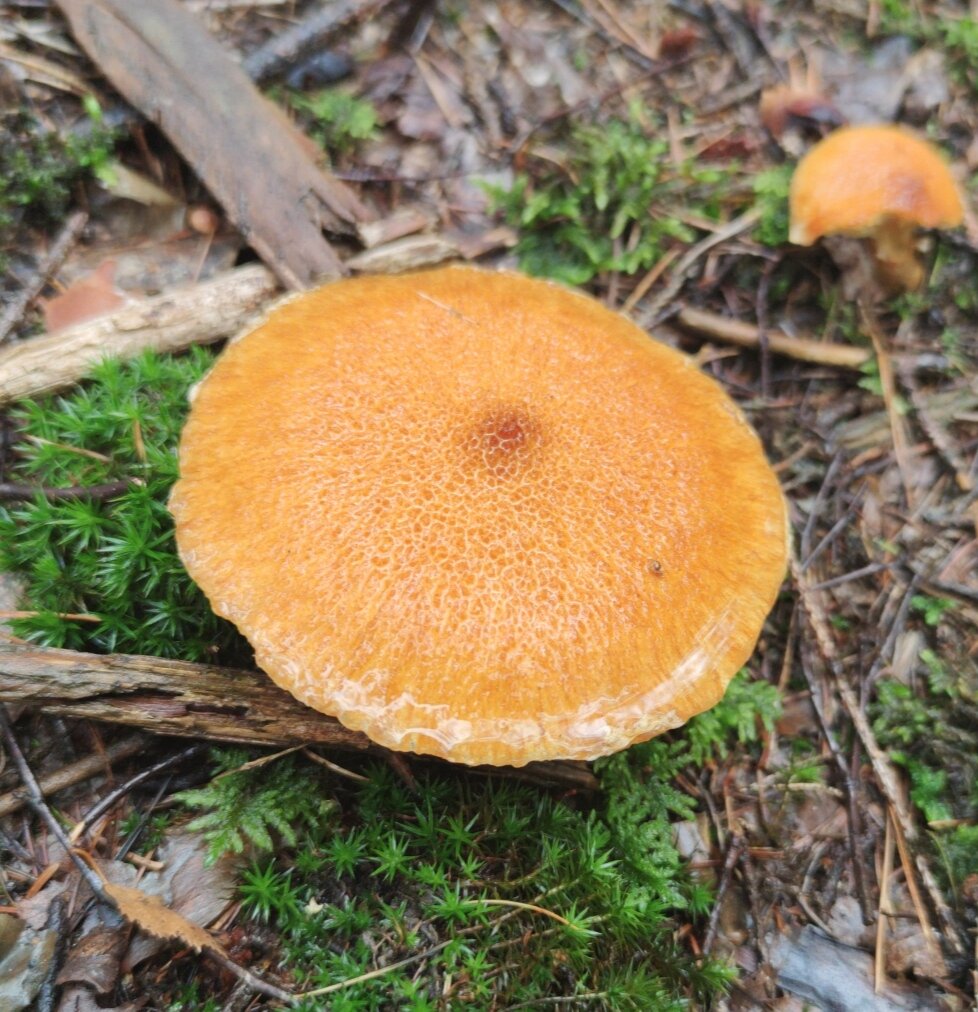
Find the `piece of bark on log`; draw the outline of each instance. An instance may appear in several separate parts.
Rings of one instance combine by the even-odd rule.
[[[349,730],[334,719],[304,706],[261,673],[145,656],[125,655],[100,655],[15,644],[0,644],[0,701],[44,707],[45,712],[138,727],[161,734],[259,746],[319,745],[341,750],[386,752],[361,733]],[[520,769],[499,768],[491,771],[533,782],[573,789],[595,790],[598,780],[581,764],[569,762],[532,763]]]
[[[260,311],[279,288],[273,274],[258,263],[230,270],[204,282],[133,302],[114,312],[52,334],[31,338],[0,349],[0,403],[51,392],[83,379],[99,361],[111,357],[131,358],[145,350],[176,353],[194,344],[203,344],[233,335],[258,318]]]
[[[244,237],[290,289],[303,289],[319,279],[342,276],[342,265],[321,229],[353,234],[356,225],[373,217],[349,187],[315,164],[311,144],[278,107],[265,98],[220,43],[177,0],[57,0],[76,39],[118,91],[163,131],[227,212]]]

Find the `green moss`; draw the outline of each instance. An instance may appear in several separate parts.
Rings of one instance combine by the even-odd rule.
[[[602,271],[618,270],[629,274],[650,267],[661,256],[670,237],[690,242],[693,230],[656,206],[678,184],[669,178],[666,141],[648,136],[636,116],[628,121],[613,120],[600,126],[581,126],[573,129],[565,165],[548,169],[537,176],[519,175],[510,191],[494,191],[494,195],[508,222],[521,232],[517,252],[522,268],[531,274],[554,278],[570,284],[583,284]]]
[[[787,242],[787,196],[791,166],[779,166],[757,173],[747,173],[739,164],[712,165],[691,159],[678,167],[670,160],[663,127],[648,121],[647,112],[635,105],[626,119],[613,119],[599,125],[579,125],[572,129],[557,164],[551,156],[540,160],[535,172],[518,174],[510,190],[490,189],[507,222],[520,232],[516,251],[524,271],[579,286],[608,270],[631,274],[651,268],[676,242],[688,244],[697,236],[686,220],[697,217],[720,222],[756,202],[762,214],[754,233],[759,242],[774,246]]]
[[[340,89],[333,88],[314,92],[308,95],[297,92],[288,92],[287,102],[305,120],[305,131],[331,156],[352,151],[361,142],[372,138],[378,133],[379,123],[376,111],[368,101],[356,97]]]
[[[875,734],[895,762],[904,769],[909,780],[911,799],[932,829],[931,838],[938,855],[952,903],[965,904],[960,891],[965,878],[978,873],[978,836],[974,823],[978,816],[978,669],[959,644],[967,643],[968,630],[956,628],[957,616],[953,601],[926,595],[915,595],[911,602],[912,612],[935,643],[920,652],[925,674],[913,686],[890,679],[880,679],[870,711]]]
[[[789,227],[788,197],[791,179],[794,169],[793,165],[783,164],[758,173],[753,181],[753,189],[761,216],[754,233],[757,240],[765,245],[775,247],[787,243]]]
[[[231,625],[216,618],[177,558],[166,500],[177,473],[176,445],[186,412],[187,390],[208,369],[213,353],[199,348],[179,359],[146,354],[128,364],[110,360],[97,368],[91,382],[65,396],[20,403],[11,413],[19,432],[17,468],[7,479],[45,486],[93,485],[129,478],[139,483],[109,500],[49,501],[40,494],[28,502],[0,505],[0,569],[21,574],[28,584],[23,608],[39,614],[13,623],[16,634],[39,644],[85,650],[139,653],[196,660],[244,660],[250,653]],[[77,613],[97,616],[97,622],[69,620],[58,616]]]
[[[101,125],[101,114],[96,103],[85,103],[92,127],[86,134],[63,134],[43,128],[31,114],[23,110],[0,113],[0,265],[3,261],[3,251],[12,247],[21,224],[44,227],[59,223],[69,204],[73,188],[82,179],[105,172],[112,152],[115,135]]]

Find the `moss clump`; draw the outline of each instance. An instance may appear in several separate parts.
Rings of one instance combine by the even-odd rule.
[[[880,679],[870,710],[875,733],[881,745],[889,749],[891,758],[905,770],[910,783],[910,797],[931,827],[931,837],[951,900],[965,913],[968,908],[965,892],[978,874],[978,772],[978,668],[962,646],[968,642],[966,623],[959,623],[951,600],[916,594],[910,607],[934,643],[920,652],[925,675],[912,685],[889,679]],[[966,915],[973,924],[974,911]]]
[[[81,179],[106,171],[114,141],[113,132],[101,126],[98,106],[93,102],[87,105],[92,127],[87,133],[75,135],[42,130],[34,117],[24,110],[0,112],[0,267],[5,261],[5,250],[12,248],[21,225],[44,227],[57,223],[67,209],[73,188]]]
[[[674,244],[693,242],[697,235],[687,221],[698,218],[720,222],[756,202],[762,213],[754,232],[757,241],[773,246],[787,242],[788,222],[787,196],[791,167],[782,165],[761,172],[747,171],[739,164],[713,165],[691,158],[678,167],[670,159],[663,129],[645,122],[645,113],[635,105],[626,119],[613,119],[600,125],[578,125],[571,132],[561,164],[543,160],[535,172],[518,174],[511,189],[490,191],[508,223],[520,231],[516,251],[525,272],[575,285],[585,284],[602,272],[616,271],[629,275],[651,268]]]
[[[250,655],[232,625],[216,618],[178,560],[166,500],[177,473],[176,445],[186,412],[187,391],[204,373],[214,357],[210,351],[198,349],[180,358],[145,355],[129,363],[109,361],[96,368],[91,381],[69,395],[18,404],[10,416],[20,436],[16,446],[16,467],[5,478],[46,487],[93,485],[131,478],[133,485],[111,499],[47,500],[41,493],[28,502],[0,505],[0,569],[23,575],[28,583],[23,608],[38,614],[14,621],[16,635],[44,645],[86,650],[141,653],[194,660],[224,659],[232,663]],[[91,614],[99,621],[81,621],[59,617],[66,614]]]
[[[669,178],[666,141],[649,137],[635,114],[628,121],[614,120],[600,126],[578,126],[570,138],[566,164],[556,170],[551,164],[537,176],[519,175],[510,191],[494,190],[494,196],[509,223],[519,229],[520,237],[516,250],[522,268],[533,275],[553,278],[569,284],[584,284],[602,271],[617,270],[630,274],[650,267],[662,254],[670,237],[686,242],[693,238],[693,230],[657,206],[666,196],[675,204],[675,191],[688,185],[691,179]]]
[[[287,102],[306,122],[306,132],[332,157],[350,153],[361,143],[377,136],[379,129],[378,115],[372,104],[341,89],[331,88],[307,94],[288,92]]]

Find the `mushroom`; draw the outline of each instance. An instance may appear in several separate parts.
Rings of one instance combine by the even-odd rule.
[[[236,623],[254,647],[258,664],[294,696],[386,746],[472,764],[523,765],[531,760],[596,758],[675,727],[719,700],[730,678],[748,659],[783,579],[787,552],[786,504],[759,441],[734,403],[694,363],[590,298],[541,280],[464,266],[421,273],[339,281],[288,301],[225,351],[196,392],[179,450],[181,475],[170,500],[180,555],[218,613]]]
[[[958,186],[938,150],[902,127],[889,125],[851,126],[834,131],[810,150],[797,166],[790,188],[790,242],[809,246],[822,237],[835,234],[872,239],[879,276],[886,287],[901,290],[917,288],[924,274],[916,256],[914,231],[918,228],[947,228],[959,225],[963,217],[963,205]]]

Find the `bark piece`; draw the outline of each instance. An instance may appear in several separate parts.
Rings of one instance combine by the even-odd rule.
[[[263,746],[322,745],[341,750],[381,750],[360,733],[349,730],[334,719],[304,706],[271,682],[265,674],[144,656],[95,654],[0,643],[0,701],[43,706],[47,713],[92,719],[144,728],[161,734]],[[597,780],[583,765],[570,762],[532,763],[518,770],[494,767],[493,772],[537,783],[587,790],[597,789]]]
[[[121,94],[162,129],[220,203],[247,240],[289,288],[302,289],[320,278],[338,277],[344,270],[321,231],[352,232],[355,224],[371,217],[350,189],[315,164],[304,137],[275,105],[264,98],[235,61],[176,0],[58,0],[77,40]]]
[[[133,302],[116,312],[53,334],[25,340],[0,350],[0,404],[57,390],[82,378],[100,361],[111,356],[131,357],[143,351],[176,352],[192,345],[215,341],[240,331],[276,291],[276,280],[266,268],[255,264],[230,271],[204,283]]]

